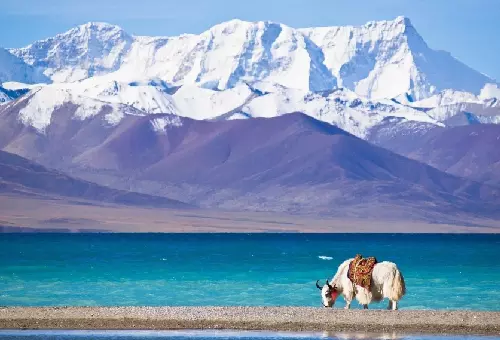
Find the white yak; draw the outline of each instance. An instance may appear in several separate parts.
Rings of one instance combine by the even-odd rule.
[[[371,279],[371,286],[369,290],[352,283],[348,276],[349,265],[354,258],[352,258],[343,262],[339,267],[331,282],[326,281],[326,283],[322,288],[316,281],[316,287],[321,290],[322,303],[324,307],[333,307],[336,299],[339,294],[343,295],[346,302],[345,309],[349,309],[353,299],[356,298],[361,305],[367,310],[368,304],[372,302],[378,302],[386,298],[390,299],[388,309],[397,310],[398,306],[398,301],[402,298],[406,291],[405,283],[403,276],[395,264],[387,261],[376,263],[373,269]]]

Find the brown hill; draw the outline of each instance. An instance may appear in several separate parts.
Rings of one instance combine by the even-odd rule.
[[[86,120],[72,119],[76,105],[65,104],[53,113],[51,123],[43,133],[24,126],[17,119],[22,102],[0,112],[0,148],[16,153],[44,164],[105,185],[152,195],[165,196],[205,207],[244,210],[262,210],[292,213],[325,214],[331,216],[401,218],[451,222],[471,217],[497,217],[499,213],[499,189],[447,174],[427,165],[373,145],[332,126],[300,113],[294,113],[274,118],[225,121],[199,121],[168,115],[128,115],[117,125],[109,125],[105,119],[106,110]]]

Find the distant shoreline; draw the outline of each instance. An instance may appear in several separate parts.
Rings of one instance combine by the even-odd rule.
[[[234,211],[227,211],[211,209],[201,209],[193,211],[116,206],[96,206],[71,203],[57,200],[53,201],[0,196],[0,232],[65,232],[69,233],[82,232],[118,232],[133,233],[137,232],[174,233],[308,233],[466,233],[500,233],[500,221],[487,219],[462,219],[458,216],[451,216],[446,222],[439,219],[420,220],[390,219],[354,216],[350,217],[310,215],[266,212]]]
[[[409,310],[392,311],[380,310],[351,310],[304,307],[0,307],[0,329],[77,329],[84,330],[121,329],[140,330],[219,329],[318,332],[335,332],[409,334],[459,334],[500,335],[500,311],[492,312],[477,311]]]
[[[354,229],[350,229],[347,227],[337,227],[328,228],[288,230],[280,228],[263,230],[256,227],[244,228],[236,228],[233,230],[223,227],[218,228],[214,227],[209,229],[197,228],[179,228],[168,226],[162,230],[151,230],[145,229],[134,230],[104,229],[94,228],[34,227],[10,226],[0,226],[0,234],[100,234],[140,233],[183,234],[218,234],[222,233],[227,234],[236,234],[240,233],[251,234],[267,234],[271,233],[290,234],[304,233],[307,234],[500,234],[500,228],[496,227],[476,227],[446,226],[441,229],[439,224],[434,225],[430,224],[423,224],[423,229],[397,228],[393,228],[377,229],[373,227]]]

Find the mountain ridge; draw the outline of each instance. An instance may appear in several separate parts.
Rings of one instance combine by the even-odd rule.
[[[472,124],[461,126],[452,126],[444,128],[432,127],[417,134],[405,132],[394,136],[386,140],[373,138],[372,142],[397,153],[430,165],[436,168],[454,175],[494,185],[500,186],[500,153],[497,146],[500,141],[500,126],[495,124]]]
[[[74,178],[55,170],[48,169],[19,155],[0,150],[0,196],[11,195],[18,197],[37,197],[41,199],[75,199],[89,202],[89,204],[111,204],[184,209],[193,207],[182,202],[162,197],[158,197],[104,187],[97,184]]]
[[[496,185],[498,162],[485,162],[489,148],[481,149],[481,141],[495,142],[495,127],[476,128],[475,124],[500,123],[499,87],[493,80],[459,62],[446,52],[431,49],[407,17],[398,17],[393,20],[373,21],[364,25],[297,29],[271,21],[250,22],[233,20],[216,25],[201,33],[169,37],[132,36],[116,25],[98,22],[90,22],[23,48],[4,51],[7,60],[15,60],[27,73],[8,73],[0,87],[0,148],[75,176],[115,188],[172,198],[209,208],[264,210],[292,213],[308,212],[333,216],[414,217],[431,221],[448,221],[478,215],[497,218],[498,189],[475,181],[483,180]],[[468,132],[478,132],[491,131],[469,150],[453,150],[448,141],[468,142]],[[25,85],[35,80],[43,71],[47,84]],[[469,164],[480,153],[483,169]],[[395,152],[373,146],[368,141]],[[452,127],[466,125],[462,130]]]
[[[339,26],[297,29],[271,21],[251,22],[236,20],[220,23],[199,34],[188,34],[171,37],[150,37],[130,35],[118,26],[102,23],[89,23],[79,26],[57,36],[36,42],[26,47],[10,50],[13,54],[24,59],[29,65],[49,64],[43,70],[56,81],[76,81],[95,75],[114,73],[114,77],[133,81],[129,75],[134,74],[139,78],[159,78],[173,85],[194,84],[204,87],[220,89],[230,88],[242,82],[269,81],[292,88],[315,91],[327,90],[340,86],[348,88],[363,96],[375,99],[395,97],[406,93],[419,100],[449,88],[478,94],[487,83],[497,83],[492,79],[471,69],[445,53],[430,49],[407,17],[398,17],[394,20],[372,21],[362,26]],[[84,68],[79,60],[86,56],[89,64]],[[73,46],[78,51],[70,55],[67,46]],[[65,56],[58,59],[48,57],[55,54]],[[88,45],[89,38],[94,37],[94,44]]]
[[[11,53],[6,49],[0,47],[0,85],[4,82],[8,81],[12,81],[24,83],[29,83],[50,82],[49,78],[42,74],[41,70],[38,70],[34,67],[25,62],[23,59],[18,57]]]
[[[429,166],[372,145],[336,127],[301,113],[294,113],[272,118],[258,118],[247,120],[200,121],[166,114],[128,115],[116,125],[102,125],[106,112],[102,112],[80,121],[71,118],[69,112],[77,108],[66,105],[56,112],[44,135],[25,127],[16,118],[16,114],[3,115],[0,148],[23,156],[68,173],[106,186],[158,196],[165,196],[205,208],[236,210],[269,211],[334,216],[404,217],[434,221],[451,221],[447,214],[469,218],[474,215],[493,217],[499,204],[498,189],[449,175]],[[394,211],[380,210],[382,206],[392,206]]]

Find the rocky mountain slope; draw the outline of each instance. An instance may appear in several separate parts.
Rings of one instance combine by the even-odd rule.
[[[400,133],[394,134],[389,138],[377,138],[376,133],[370,137],[377,144],[413,159],[423,162],[443,171],[462,177],[470,178],[478,181],[500,186],[500,126],[493,124],[473,124],[469,125],[443,128],[428,126],[428,129],[423,129],[417,134],[413,128],[406,131],[402,129]]]
[[[0,115],[1,148],[104,185],[160,196],[165,196],[205,207],[241,210],[261,210],[298,213],[313,213],[337,216],[373,216],[441,220],[449,213],[465,217],[472,214],[489,217],[493,216],[500,202],[497,189],[474,182],[460,179],[370,144],[338,128],[300,113],[294,113],[274,118],[258,118],[246,120],[199,121],[171,115],[158,114],[148,115],[127,114],[118,124],[104,124],[110,109],[105,107],[100,112],[84,120],[73,119],[73,114],[79,107],[64,104],[54,115],[43,133],[19,122],[13,109]]]
[[[89,182],[80,179],[76,179],[66,175],[58,171],[48,169],[27,159],[11,153],[0,151],[0,195],[4,196],[29,197],[34,197],[40,199],[62,200],[67,199],[87,200],[89,204],[97,204],[110,203],[124,205],[177,208],[181,209],[190,208],[190,206],[181,202],[163,197],[158,197],[108,188]]]

